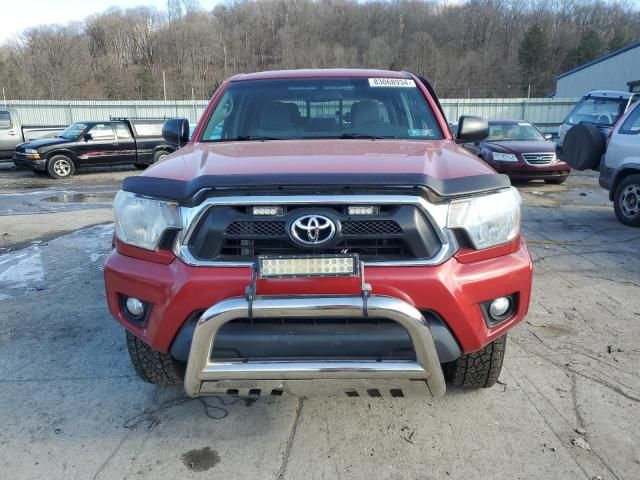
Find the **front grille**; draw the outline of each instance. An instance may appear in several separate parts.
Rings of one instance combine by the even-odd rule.
[[[342,234],[347,235],[375,235],[398,234],[402,233],[400,226],[394,221],[383,220],[379,221],[346,221],[342,223]]]
[[[278,221],[235,221],[226,228],[224,234],[228,236],[281,236],[285,234],[285,226],[284,222]]]
[[[224,239],[219,257],[220,260],[249,260],[260,255],[289,255],[312,254],[337,254],[356,253],[362,258],[373,259],[373,258],[390,260],[410,258],[410,254],[403,239],[378,239],[362,238],[358,239],[344,239],[331,246],[320,248],[302,248],[284,239],[256,239],[250,240]]]
[[[555,160],[555,153],[526,153],[522,155],[526,162],[532,165],[546,165],[550,163]]]
[[[301,205],[282,205],[283,215],[263,217],[252,215],[247,207],[216,206],[209,208],[195,227],[187,245],[195,259],[209,261],[235,261],[250,262],[260,255],[358,254],[362,259],[369,261],[409,260],[433,257],[441,245],[438,235],[429,221],[415,205],[382,205],[377,215],[362,217],[349,216],[345,205]],[[296,219],[309,214],[322,215],[332,220],[336,228],[335,237],[323,246],[304,246],[294,242],[288,228]]]

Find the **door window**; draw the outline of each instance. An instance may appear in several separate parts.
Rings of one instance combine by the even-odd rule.
[[[621,134],[636,134],[640,133],[640,105],[638,105],[620,127],[619,132]]]
[[[132,136],[130,131],[128,127],[124,124],[119,123],[114,125],[116,133],[117,138],[121,140],[128,140],[132,139]]]
[[[11,124],[11,120],[9,112],[0,112],[0,129],[10,129],[12,125]]]
[[[112,128],[110,124],[97,124],[91,128],[88,133],[90,133],[92,137],[92,140],[103,141],[114,140],[115,138]]]

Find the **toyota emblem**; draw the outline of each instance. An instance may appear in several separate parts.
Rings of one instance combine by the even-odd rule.
[[[290,234],[293,240],[302,245],[309,246],[320,246],[325,244],[332,240],[336,232],[336,226],[333,220],[327,217],[320,215],[304,215],[293,221],[290,227]]]

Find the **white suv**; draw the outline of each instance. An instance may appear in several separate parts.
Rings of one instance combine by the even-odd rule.
[[[606,151],[600,162],[600,175],[599,182],[602,187],[608,189],[610,193],[610,198],[614,203],[615,212],[619,220],[626,225],[640,227],[640,103],[636,103],[627,113],[613,128],[606,146]]]

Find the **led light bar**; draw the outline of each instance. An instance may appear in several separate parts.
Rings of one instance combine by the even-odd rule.
[[[250,208],[253,215],[276,216],[283,215],[283,207],[277,206],[254,206]]]
[[[314,256],[302,256],[280,257],[258,256],[258,273],[261,278],[311,277],[322,276],[328,277],[357,276],[359,273],[359,260],[357,255],[341,255],[337,256],[327,255],[318,255]]]
[[[348,215],[375,215],[379,213],[379,207],[375,206],[348,206],[347,211]]]

